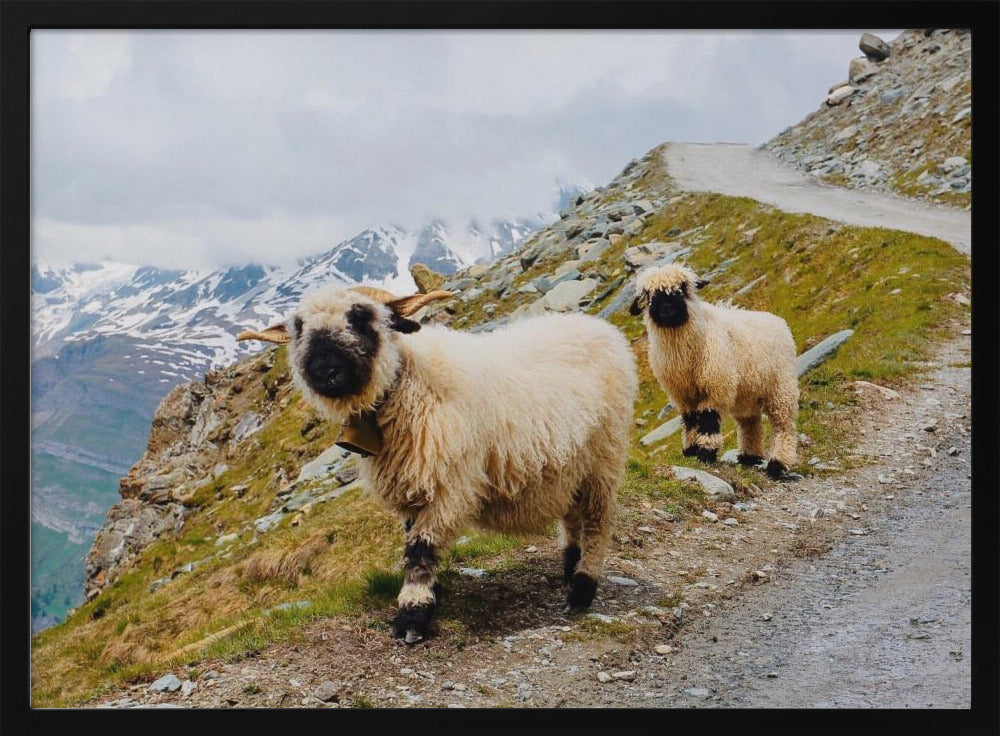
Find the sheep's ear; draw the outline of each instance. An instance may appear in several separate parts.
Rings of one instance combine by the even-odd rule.
[[[287,329],[284,323],[279,323],[268,327],[264,331],[245,330],[239,333],[236,337],[237,340],[247,340],[251,339],[280,344],[284,344],[289,342],[290,338],[287,333]]]
[[[711,283],[710,280],[704,279],[697,279],[695,283],[696,289],[700,290]]]
[[[632,316],[637,316],[641,314],[643,310],[649,305],[649,297],[648,292],[644,291],[637,294],[630,307],[629,311]]]
[[[390,314],[389,324],[390,328],[401,333],[408,334],[416,332],[420,330],[421,326],[418,322],[408,319],[393,311]]]
[[[407,317],[414,313],[424,306],[432,302],[449,298],[453,295],[450,291],[437,290],[426,294],[417,294],[399,298],[384,302],[393,312],[403,317]]]

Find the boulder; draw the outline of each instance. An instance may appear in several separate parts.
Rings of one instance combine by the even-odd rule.
[[[434,271],[424,264],[417,263],[410,267],[410,273],[417,287],[419,293],[428,293],[437,289],[444,283],[446,277]]]
[[[682,481],[692,480],[701,485],[709,499],[713,501],[731,501],[736,497],[734,488],[729,483],[714,475],[702,470],[680,466],[672,466],[672,470],[675,478]]]
[[[592,292],[598,283],[596,279],[588,278],[589,279],[564,281],[555,286],[541,298],[544,307],[549,310],[559,312],[576,310],[579,306],[580,300]]]
[[[881,166],[868,158],[860,163],[856,169],[857,174],[868,179],[874,179],[880,177],[882,172]]]
[[[960,156],[955,156],[945,159],[939,167],[942,172],[951,172],[964,166],[968,163],[965,158]]]
[[[837,88],[830,93],[826,99],[826,104],[829,106],[835,106],[840,104],[854,93],[855,89],[851,85],[846,85]]]
[[[796,375],[800,377],[824,362],[853,334],[853,330],[849,329],[833,334],[796,358]]]
[[[641,438],[640,443],[645,446],[649,446],[660,442],[680,430],[683,425],[682,417],[677,416],[663,424]]]
[[[875,75],[878,70],[877,65],[871,62],[866,58],[862,57],[852,59],[849,65],[849,83],[853,85],[864,81]]]
[[[891,50],[888,44],[876,35],[870,33],[866,33],[861,36],[859,43],[859,48],[869,61],[882,61],[890,57]]]
[[[681,244],[675,241],[665,242],[653,241],[626,249],[624,256],[625,261],[631,268],[636,269],[661,261],[666,256],[673,253],[681,248]]]

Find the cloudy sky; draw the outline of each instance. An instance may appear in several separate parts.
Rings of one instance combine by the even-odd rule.
[[[762,143],[818,107],[830,85],[846,78],[849,60],[858,55],[859,31],[744,33],[471,31],[467,32],[380,31],[222,32],[194,31],[32,31],[32,256],[56,264],[104,258],[169,267],[209,267],[254,261],[281,265],[323,250],[376,222],[416,228],[434,216],[450,221],[551,211],[557,180],[599,186],[614,177],[630,159],[667,140]],[[888,42],[897,32],[877,31]]]

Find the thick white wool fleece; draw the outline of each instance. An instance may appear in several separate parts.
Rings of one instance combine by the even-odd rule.
[[[689,269],[675,265],[645,269],[637,278],[637,291],[675,290],[687,281],[688,323],[676,328],[661,328],[653,322],[647,309],[643,315],[649,339],[648,352],[651,369],[661,386],[682,413],[709,408],[740,418],[759,417],[762,409],[767,414],[776,430],[775,443],[771,454],[788,466],[795,462],[794,426],[798,407],[798,383],[795,371],[795,342],[785,320],[771,313],[710,304],[699,298],[694,283],[696,277]],[[791,430],[791,439],[785,436]]]

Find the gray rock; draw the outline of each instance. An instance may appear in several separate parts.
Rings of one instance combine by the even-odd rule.
[[[675,433],[680,430],[683,425],[682,417],[678,416],[661,425],[644,436],[640,439],[640,443],[645,446],[649,446],[661,442]]]
[[[215,546],[223,546],[237,541],[239,537],[239,533],[231,533],[229,534],[223,535],[218,538],[215,543]]]
[[[585,242],[578,249],[578,254],[580,263],[585,263],[599,259],[610,246],[610,241],[603,238]]]
[[[296,481],[298,483],[325,476],[348,455],[346,450],[336,445],[332,445],[313,460],[305,464],[301,469]]]
[[[286,514],[280,509],[272,513],[256,519],[254,523],[255,529],[258,533],[264,533],[268,531],[278,524]]]
[[[878,71],[878,67],[867,59],[868,58],[860,57],[851,60],[849,67],[849,82],[852,84],[857,84],[870,78]]]
[[[624,281],[624,277],[617,277],[604,289],[593,297],[591,300],[591,304],[595,304],[601,301],[621,286]]]
[[[182,683],[179,678],[172,674],[167,674],[158,679],[151,684],[149,688],[151,692],[174,692],[181,688]]]
[[[859,48],[870,61],[882,61],[886,59],[890,56],[891,50],[888,44],[876,35],[870,33],[866,33],[861,36],[859,43]]]
[[[597,315],[602,319],[606,319],[611,315],[631,304],[635,296],[635,279],[631,278],[625,284],[611,302],[599,311]]]
[[[663,242],[653,241],[628,248],[624,254],[624,260],[631,268],[636,269],[660,261],[666,256],[681,249],[681,244],[677,242]]]
[[[832,335],[799,356],[796,360],[796,373],[799,378],[824,362],[853,334],[853,330],[847,329]]]
[[[854,93],[855,89],[849,85],[845,85],[834,90],[826,97],[826,104],[829,106],[835,106],[840,104]]]
[[[850,139],[856,135],[858,131],[858,127],[855,123],[842,129],[832,137],[832,141],[835,143]]]
[[[503,326],[509,321],[509,317],[503,317],[496,320],[477,325],[469,329],[468,332],[472,333],[489,332]]]
[[[872,179],[877,178],[881,175],[882,170],[880,165],[870,159],[866,159],[858,166],[856,170],[858,174],[866,178]]]
[[[280,604],[265,610],[264,613],[270,613],[276,611],[282,611],[306,608],[310,605],[310,601],[292,601]]]
[[[479,568],[461,567],[459,569],[459,573],[464,576],[475,578],[483,578],[488,575],[487,571]]]
[[[613,584],[625,587],[635,587],[639,585],[639,583],[629,578],[617,576],[607,576],[607,580]]]
[[[955,124],[971,116],[971,107],[967,107],[962,110],[955,115],[950,123]]]
[[[618,620],[617,618],[605,614],[597,613],[588,613],[586,617],[590,619],[598,621],[602,623],[612,623]]]
[[[235,445],[241,442],[248,437],[260,430],[264,423],[264,416],[253,412],[246,412],[240,419],[232,431],[231,444]]]
[[[903,88],[898,88],[883,93],[880,95],[879,100],[881,104],[891,104],[899,100],[903,96],[904,92]]]
[[[967,163],[966,158],[959,156],[954,156],[945,159],[939,167],[943,172],[952,172],[961,167],[964,167]]]
[[[731,464],[736,464],[739,451],[734,448],[725,452],[719,459],[720,462]]]
[[[476,280],[468,277],[445,282],[440,288],[447,291],[462,291],[476,284]]]
[[[335,473],[334,477],[336,481],[342,484],[346,484],[351,483],[358,479],[359,475],[359,469],[356,463],[351,462],[349,463],[345,463],[342,468]]]
[[[182,696],[186,698],[191,696],[191,694],[197,690],[197,684],[190,680],[184,680],[181,685],[181,692]]]
[[[692,697],[703,699],[707,699],[710,695],[710,691],[706,688],[690,688],[685,690],[684,689],[684,693]]]
[[[319,700],[327,702],[339,701],[339,693],[343,686],[328,680],[324,680],[314,691],[313,696]]]
[[[570,311],[578,308],[580,300],[592,292],[598,284],[597,279],[590,278],[582,280],[574,280],[561,282],[541,298],[544,308],[554,311]]]
[[[731,485],[716,476],[701,470],[680,466],[672,466],[674,477],[682,481],[693,480],[699,483],[710,500],[717,501],[721,500],[730,501],[735,499],[735,491]]]

